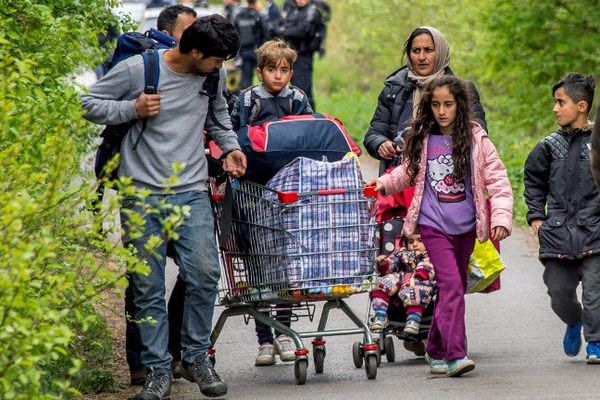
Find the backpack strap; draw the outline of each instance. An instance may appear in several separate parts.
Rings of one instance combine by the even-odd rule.
[[[216,126],[225,131],[231,130],[223,125],[216,117],[213,104],[218,94],[218,90],[220,78],[220,69],[206,76],[203,86],[202,90],[200,91],[200,95],[204,95],[208,97],[208,101],[209,101],[207,113],[209,118]]]
[[[256,85],[243,90],[240,94],[240,101],[239,113],[240,121],[244,121],[248,125],[252,122],[249,120],[255,105],[260,111],[260,102],[258,101],[259,97],[253,89],[257,87]]]
[[[149,94],[156,94],[158,86],[160,73],[159,58],[158,52],[154,49],[148,49],[141,54],[144,62],[144,76],[145,80],[144,87],[144,93]],[[147,117],[142,120],[142,127],[131,151],[136,151],[137,147],[146,128],[147,122]]]

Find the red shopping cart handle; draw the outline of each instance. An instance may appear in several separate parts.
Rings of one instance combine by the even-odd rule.
[[[303,192],[288,192],[278,191],[276,192],[280,202],[286,204],[293,203],[298,201],[300,197],[305,196],[315,195],[322,196],[343,194],[347,193],[362,192],[365,197],[376,197],[377,194],[375,190],[375,187],[371,186],[372,187],[366,187],[362,189],[327,189],[315,191]]]

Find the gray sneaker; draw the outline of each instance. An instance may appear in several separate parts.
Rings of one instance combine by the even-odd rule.
[[[170,371],[166,369],[150,369],[147,375],[142,391],[132,398],[132,400],[166,400],[170,399],[171,389],[171,381],[172,377]]]
[[[255,360],[255,366],[269,366],[275,364],[275,352],[273,344],[269,343],[264,343],[259,346],[258,354]]]
[[[280,335],[275,339],[274,343],[274,347],[276,352],[280,357],[281,361],[284,362],[295,361],[296,356],[295,355],[296,348],[294,343],[292,339],[285,335]]]
[[[215,371],[214,368],[205,352],[204,354],[197,355],[195,362],[191,364],[184,361],[183,365],[187,373],[198,385],[202,394],[208,397],[215,397],[224,396],[227,392],[227,386]]]
[[[408,334],[417,335],[419,332],[420,324],[421,323],[413,319],[408,319],[406,322],[405,327],[403,331]]]

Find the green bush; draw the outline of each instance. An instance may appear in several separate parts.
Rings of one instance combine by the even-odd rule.
[[[128,253],[99,235],[100,214],[95,216],[86,207],[95,196],[95,187],[80,179],[88,175],[81,167],[81,159],[89,151],[91,139],[97,136],[97,129],[82,121],[78,90],[73,83],[74,76],[100,62],[103,57],[97,47],[97,34],[110,24],[117,24],[105,1],[97,0],[0,0],[0,161],[0,321],[0,399],[52,399],[75,395],[78,388],[89,390],[110,387],[114,382],[112,376],[106,373],[110,360],[101,354],[110,354],[111,336],[93,306],[101,293],[124,283],[124,268],[109,267],[109,261],[116,260],[132,268],[136,261]]]

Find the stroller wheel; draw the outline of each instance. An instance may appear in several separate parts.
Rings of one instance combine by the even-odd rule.
[[[421,357],[425,356],[426,351],[425,350],[425,345],[423,341],[414,342],[412,341],[404,341],[403,343],[406,350],[413,352],[416,356]]]

